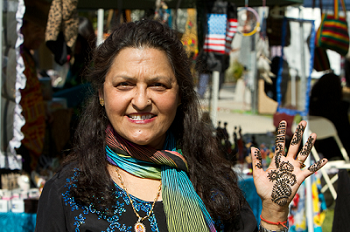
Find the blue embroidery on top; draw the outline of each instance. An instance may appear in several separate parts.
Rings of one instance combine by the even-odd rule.
[[[144,201],[131,195],[130,196],[131,200],[132,199],[135,210],[140,214],[140,211],[143,211],[144,215],[148,215],[152,207],[152,203]],[[117,198],[121,197],[127,205],[130,205],[130,201],[124,189],[120,188],[116,183],[115,185],[116,187],[119,191],[116,192],[117,196]],[[153,211],[151,215],[148,219],[150,223],[151,229],[154,232],[159,232],[158,225]],[[136,217],[135,224],[137,219]],[[143,216],[141,215],[140,215],[141,217]]]
[[[75,225],[77,226],[75,230],[77,232],[78,232],[81,230],[79,229],[80,225],[81,225],[86,222],[85,221],[86,218],[81,215],[83,214],[79,214],[79,217],[75,217],[75,221],[74,225]]]
[[[103,212],[96,209],[92,203],[88,206],[82,206],[76,203],[75,198],[70,196],[70,192],[72,189],[77,187],[75,183],[77,182],[78,170],[75,171],[72,177],[66,179],[66,183],[65,185],[66,191],[62,194],[64,203],[66,206],[70,206],[72,212],[80,209],[84,212],[78,216],[74,217],[75,221],[73,226],[76,226],[75,231],[78,232],[80,231],[79,227],[86,222],[86,217],[82,216],[91,213],[96,214],[99,220],[102,219],[106,220],[109,224],[108,228],[104,231],[100,232],[111,232],[118,231],[127,232],[131,232],[133,226],[127,226],[119,222],[120,217],[126,212],[125,205],[130,205],[130,202],[127,196],[125,191],[115,184],[117,189],[115,192],[116,199],[121,198],[124,202],[117,201],[116,205],[112,206],[114,210],[114,216],[108,216]],[[133,196],[131,196],[136,211],[141,214],[148,215],[148,214],[152,207],[151,203],[141,200]],[[151,227],[151,231],[155,232],[159,232],[158,225],[154,213],[148,218]],[[135,224],[137,220],[135,215]]]

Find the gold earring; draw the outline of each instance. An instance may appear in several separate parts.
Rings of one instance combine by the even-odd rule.
[[[183,103],[180,103],[182,102],[178,103],[177,107],[181,105]]]
[[[100,105],[103,106],[104,106],[104,99],[100,98],[99,102],[100,100]]]

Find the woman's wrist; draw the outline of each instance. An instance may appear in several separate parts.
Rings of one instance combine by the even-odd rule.
[[[287,224],[287,228],[278,229],[276,230],[274,229],[270,230],[272,229],[268,229],[264,228],[260,223],[259,229],[259,232],[288,232],[289,230],[288,221]]]
[[[281,211],[271,209],[267,210],[265,209],[267,208],[263,208],[263,209],[260,216],[261,218],[260,226],[264,228],[265,229],[272,231],[285,231],[286,228],[288,223],[288,218],[289,210],[285,210]]]

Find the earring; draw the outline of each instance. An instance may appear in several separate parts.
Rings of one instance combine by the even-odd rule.
[[[104,99],[100,98],[99,101],[100,101],[100,105],[103,106],[104,106]]]
[[[180,103],[182,102],[178,103],[177,107],[181,105],[183,103]]]

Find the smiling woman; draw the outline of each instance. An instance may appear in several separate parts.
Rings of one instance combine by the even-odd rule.
[[[76,132],[75,147],[55,176],[47,182],[40,198],[37,217],[36,231],[178,231],[182,232],[205,231],[258,231],[256,220],[237,183],[237,176],[225,158],[221,156],[216,140],[212,133],[210,126],[201,120],[199,102],[194,87],[190,69],[190,62],[176,32],[157,21],[144,20],[120,25],[96,50],[93,62],[94,66],[88,74],[95,91],[86,108]],[[301,122],[296,132],[288,154],[284,153],[286,122],[282,121],[279,127],[276,143],[276,153],[272,163],[266,171],[262,170],[261,157],[258,149],[252,149],[252,158],[254,166],[254,180],[257,191],[263,202],[262,219],[259,231],[288,231],[284,228],[288,212],[288,206],[303,180],[326,164],[325,159],[304,170],[300,170],[309,153],[316,135],[311,136],[301,153],[297,154],[306,122]]]

